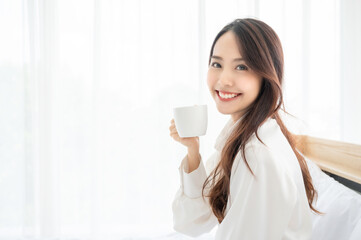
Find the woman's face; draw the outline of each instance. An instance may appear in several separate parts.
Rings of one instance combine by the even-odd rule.
[[[262,78],[249,68],[242,59],[237,43],[236,37],[232,31],[228,31],[219,38],[214,47],[208,71],[207,82],[210,92],[216,104],[218,111],[223,114],[231,114],[234,123],[242,116],[257,97],[261,87],[262,82]]]

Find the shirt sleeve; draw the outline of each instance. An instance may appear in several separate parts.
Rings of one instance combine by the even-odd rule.
[[[297,187],[285,170],[283,165],[276,161],[280,159],[275,158],[269,150],[264,146],[255,150],[251,148],[246,150],[246,159],[255,175],[254,177],[247,167],[243,159],[239,159],[237,168],[234,172],[233,178],[231,184],[232,189],[235,193],[231,200],[232,204],[224,219],[218,228],[216,239],[229,240],[235,239],[270,240],[277,240],[284,239],[285,234],[297,201]],[[305,238],[296,238],[300,240]]]
[[[180,179],[181,185],[176,194],[172,204],[173,216],[173,227],[176,231],[192,237],[197,237],[204,233],[210,232],[218,222],[217,218],[214,215],[209,204],[208,197],[202,197],[202,186],[208,176],[201,156],[199,167],[190,173],[187,173],[188,169],[188,161],[187,156],[183,159],[179,169]]]

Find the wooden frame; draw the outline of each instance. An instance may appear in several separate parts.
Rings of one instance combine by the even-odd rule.
[[[354,144],[323,139],[309,136],[305,135],[294,135],[296,143],[296,148],[305,156],[313,161],[323,170],[336,175],[357,183],[361,185],[361,145]]]

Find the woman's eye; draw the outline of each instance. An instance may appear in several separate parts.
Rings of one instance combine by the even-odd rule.
[[[217,68],[221,67],[219,63],[215,62],[211,63],[211,66],[215,68]]]
[[[238,70],[247,70],[248,69],[247,66],[243,65],[239,65],[235,68]]]

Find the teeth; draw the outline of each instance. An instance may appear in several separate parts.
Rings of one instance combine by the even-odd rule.
[[[219,91],[219,95],[223,98],[227,99],[232,98],[238,96],[238,94],[224,94],[220,92]]]

